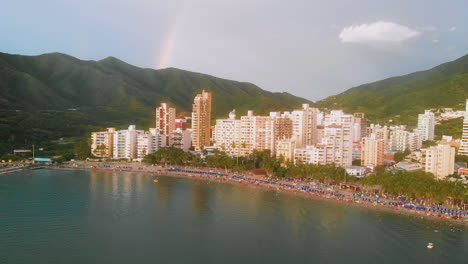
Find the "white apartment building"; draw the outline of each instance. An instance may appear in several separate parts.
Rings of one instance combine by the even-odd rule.
[[[261,151],[264,150],[270,150],[274,154],[276,147],[275,143],[276,139],[275,133],[280,131],[279,127],[274,125],[276,124],[276,118],[268,116],[254,116],[252,111],[249,110],[247,116],[241,116],[240,120],[235,119],[235,111],[231,112],[228,119],[219,119],[216,121],[215,132],[215,147],[226,152],[232,156],[246,156],[250,154],[255,150]]]
[[[372,134],[368,137],[362,138],[361,143],[361,165],[368,167],[374,167],[379,165],[383,165],[384,157],[385,145],[385,141],[382,139],[378,139],[376,134]]]
[[[318,141],[316,129],[317,127],[317,122],[319,111],[317,108],[312,108],[307,104],[303,104],[301,110],[295,110],[291,112],[284,112],[282,117],[288,118],[292,120],[292,133],[297,139],[297,145],[302,147],[303,146],[316,144]]]
[[[238,156],[240,152],[240,146],[241,148],[240,140],[240,136],[241,120],[236,119],[235,109],[229,113],[229,119],[217,119],[214,131],[216,131],[214,138],[214,146],[219,149],[226,152],[229,155],[234,156]]]
[[[137,133],[145,133],[141,130],[137,131],[135,125],[130,125],[127,130],[123,130],[115,131],[114,135],[113,144],[114,144],[113,149],[113,159],[124,159],[131,160],[136,158],[137,154],[137,145],[136,141],[137,137],[136,138]]]
[[[428,110],[426,110],[424,114],[419,114],[418,117],[418,128],[417,128],[420,135],[422,141],[429,140],[434,140],[435,122],[435,114]]]
[[[354,135],[353,137],[354,129],[354,116],[349,114],[345,114],[340,110],[334,110],[324,117],[324,128],[323,137],[320,144],[326,146],[326,164],[333,163],[339,166],[348,166],[352,164],[353,143]]]
[[[390,134],[388,144],[388,149],[392,151],[403,151],[407,149],[411,151],[419,150],[422,146],[422,143],[421,138],[417,130],[411,132],[399,129],[394,130],[390,131]]]
[[[410,132],[400,129],[396,129],[398,130],[394,130],[390,131],[389,142],[388,141],[389,146],[389,150],[393,151],[397,151],[401,152],[404,151],[409,148],[409,136]]]
[[[167,139],[165,135],[160,133],[159,129],[153,128],[148,131],[143,131],[143,133],[139,132],[136,133],[136,147],[137,151],[135,159],[143,159],[147,155],[153,153],[166,146]]]
[[[239,155],[244,156],[250,154],[254,150],[262,151],[263,150],[271,150],[273,155],[275,148],[274,121],[272,117],[266,116],[254,116],[253,111],[249,110],[247,116],[242,116],[241,119],[240,136],[239,140],[240,150]]]
[[[307,164],[326,164],[327,150],[326,146],[321,144],[316,144],[318,145],[309,145],[305,147],[301,148],[296,148],[294,151],[294,161],[297,165],[298,163]]]
[[[130,125],[127,130],[120,130],[114,132],[113,143],[113,159],[125,159],[129,160],[140,159],[149,154],[155,152],[161,148],[166,146],[166,136],[160,133],[159,129],[151,128],[150,131],[136,130],[135,125]]]
[[[466,109],[464,117],[463,126],[463,131],[462,135],[461,144],[460,148],[458,152],[461,155],[468,155],[468,98],[466,101]]]
[[[353,142],[357,142],[361,140],[361,124],[359,123],[354,123],[353,128]]]
[[[171,145],[172,147],[180,149],[187,152],[190,149],[192,140],[192,131],[188,129],[187,130],[183,130],[179,128],[176,128],[171,135],[171,140],[170,138]]]
[[[422,159],[423,167],[426,172],[432,172],[437,179],[442,179],[445,177],[454,173],[455,152],[455,148],[447,143],[440,144],[427,148],[421,149],[422,155]]]
[[[422,142],[420,134],[419,134],[416,129],[415,131],[409,133],[408,136],[408,149],[413,152],[422,148]]]

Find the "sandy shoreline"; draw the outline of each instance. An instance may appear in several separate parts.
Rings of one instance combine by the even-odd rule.
[[[346,206],[351,205],[366,209],[396,214],[414,218],[430,220],[444,223],[448,225],[459,225],[468,226],[468,222],[463,220],[463,218],[454,219],[449,215],[437,214],[433,212],[421,211],[395,206],[383,203],[375,203],[353,198],[352,192],[341,190],[319,188],[324,192],[313,192],[301,190],[299,187],[306,185],[302,184],[297,185],[286,181],[278,181],[274,184],[264,182],[266,179],[235,173],[241,177],[247,177],[250,179],[235,178],[231,175],[220,170],[203,168],[204,174],[170,171],[164,168],[157,166],[151,166],[131,163],[127,164],[116,164],[78,163],[71,163],[65,165],[54,167],[60,169],[73,169],[98,170],[118,172],[125,172],[148,173],[161,176],[168,176],[224,183],[236,184],[251,188],[258,188],[275,191],[287,194],[300,196],[305,198],[329,202]],[[230,176],[219,176],[207,175],[210,173],[222,173]],[[198,167],[196,171],[202,171]]]

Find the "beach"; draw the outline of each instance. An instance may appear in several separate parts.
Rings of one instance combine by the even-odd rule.
[[[87,162],[76,161],[62,164],[54,168],[63,169],[77,169],[96,170],[119,171],[143,173],[149,173],[155,176],[161,176],[182,177],[197,180],[218,182],[236,184],[251,188],[261,188],[312,199],[341,204],[346,206],[351,205],[371,210],[375,210],[392,213],[409,217],[446,222],[447,225],[461,225],[468,226],[468,212],[462,215],[441,211],[436,211],[434,207],[413,205],[396,200],[392,200],[384,198],[369,197],[362,194],[341,188],[337,185],[331,185],[309,180],[308,181],[288,180],[250,175],[249,172],[230,172],[226,170],[209,168],[173,167],[164,167],[139,163],[117,163],[111,162],[107,163]]]

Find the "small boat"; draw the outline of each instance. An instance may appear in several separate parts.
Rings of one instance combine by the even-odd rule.
[[[154,179],[153,181],[154,183],[158,183],[158,179]]]
[[[427,248],[430,249],[434,248],[434,244],[432,243],[428,243]]]

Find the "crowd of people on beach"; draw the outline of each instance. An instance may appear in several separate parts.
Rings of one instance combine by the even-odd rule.
[[[112,164],[100,163],[96,164],[82,163],[69,163],[63,165],[67,167],[89,169],[104,169],[122,171],[128,171],[147,172],[162,175],[174,175],[188,177],[208,179],[219,181],[226,181],[239,183],[243,185],[260,186],[274,189],[281,191],[299,193],[324,199],[331,199],[342,202],[353,203],[361,206],[370,207],[380,207],[395,211],[400,214],[402,213],[413,214],[428,217],[461,221],[468,222],[468,210],[463,210],[438,206],[431,206],[423,205],[421,201],[417,201],[413,200],[407,201],[405,197],[397,197],[387,194],[382,197],[376,196],[372,197],[360,192],[352,191],[348,189],[343,189],[338,185],[333,185],[310,180],[302,180],[286,178],[281,179],[270,177],[262,177],[250,175],[246,172],[242,173],[229,173],[225,171],[217,169],[199,168],[182,168],[178,167],[164,168],[159,166],[138,164],[124,164],[120,163]]]

